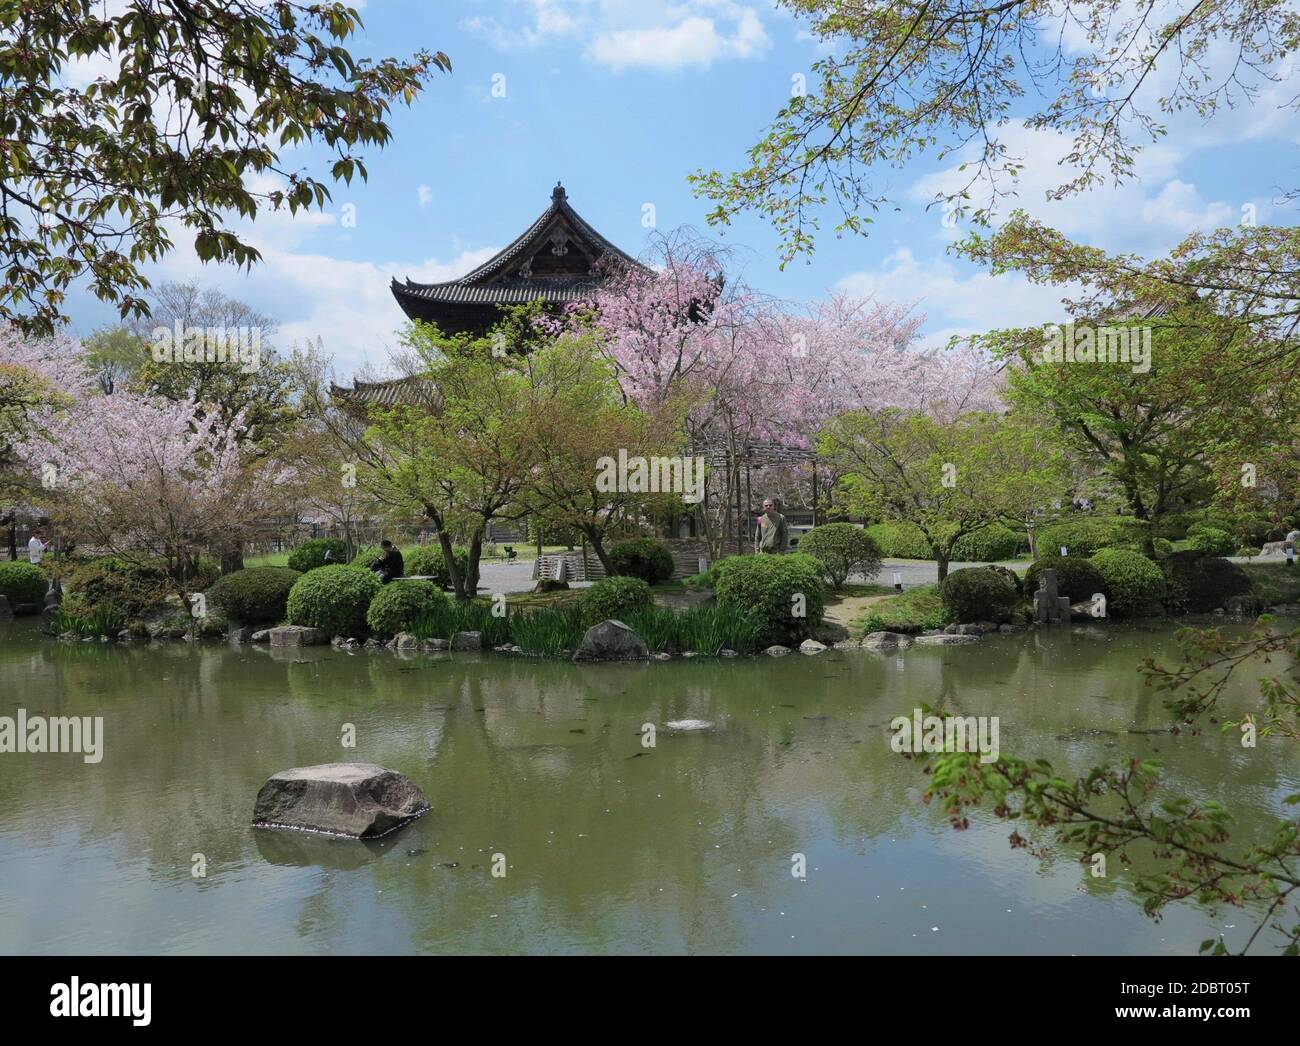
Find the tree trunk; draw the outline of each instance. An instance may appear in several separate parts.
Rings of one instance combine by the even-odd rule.
[[[221,573],[225,575],[244,569],[244,560],[242,543],[237,543],[222,550],[220,564]]]
[[[440,528],[437,532],[446,570],[450,579],[454,596],[458,601],[467,598],[464,593],[465,578],[461,573],[455,559],[454,549],[449,535]]]
[[[466,594],[465,599],[472,599],[477,595],[482,547],[483,529],[479,527],[472,535],[469,547],[468,562],[464,586]]]
[[[948,576],[949,564],[949,556],[936,553],[937,568],[937,579],[940,583]]]
[[[583,527],[582,529],[594,552],[605,571],[607,577],[615,576],[616,572],[609,559],[603,544],[602,536],[598,529],[590,527]]]
[[[452,586],[453,593],[456,599],[461,600],[467,598],[464,594],[464,580],[456,563],[452,542],[443,525],[442,515],[434,508],[426,503],[424,507],[426,516],[434,526],[442,553],[445,567]]]

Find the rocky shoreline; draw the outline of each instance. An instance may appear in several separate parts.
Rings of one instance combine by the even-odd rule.
[[[256,629],[244,625],[221,632],[171,624],[138,636],[124,629],[116,636],[80,636],[69,631],[55,637],[66,642],[133,642],[221,640],[237,645],[264,644],[273,649],[293,649],[328,645],[334,649],[348,652],[381,650],[409,654],[489,653],[543,659],[549,655],[526,650],[515,643],[486,647],[482,633],[475,631],[458,632],[449,639],[421,638],[405,631],[388,640],[327,635],[324,631],[306,626],[281,625]],[[991,635],[1015,635],[1041,626],[984,621],[928,630],[915,634],[879,630],[856,638],[829,639],[827,643],[808,637],[797,648],[775,643],[754,654],[779,658],[795,652],[812,657],[827,650],[862,649],[879,652],[901,651],[915,645],[932,646],[966,645]],[[580,662],[647,660],[664,661],[712,656],[732,658],[744,656],[732,649],[722,649],[715,655],[694,651],[674,653],[648,651],[640,637],[626,625],[611,619],[591,627],[581,649],[560,651],[559,659]],[[1213,616],[1243,618],[1259,614],[1300,618],[1300,603],[1279,604],[1260,608],[1239,597],[1229,601],[1234,606],[1215,609]],[[1080,604],[1072,609],[1072,622],[1098,621]]]

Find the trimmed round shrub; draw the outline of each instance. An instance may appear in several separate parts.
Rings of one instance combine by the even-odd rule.
[[[953,548],[952,559],[959,562],[991,562],[1012,559],[1020,548],[1027,544],[1027,538],[1000,524],[991,524],[963,536],[956,541]]]
[[[1209,557],[1199,550],[1188,550],[1175,553],[1161,560],[1159,565],[1166,582],[1165,607],[1174,613],[1200,613],[1212,611],[1225,605],[1226,600],[1234,596],[1247,594],[1251,588],[1250,578],[1240,567],[1222,558]]]
[[[322,629],[330,636],[356,636],[365,632],[367,611],[372,600],[382,587],[377,577],[371,572],[342,565],[329,565],[304,573],[294,584],[287,599],[287,615],[290,623]]]
[[[283,567],[266,566],[243,569],[221,577],[208,592],[209,599],[231,619],[246,623],[278,622],[285,618],[288,596],[294,585],[302,575],[298,571]]]
[[[69,598],[80,613],[90,613],[102,608],[113,607],[128,618],[138,618],[165,601],[174,589],[163,565],[153,562],[140,562],[109,555],[82,563],[71,570],[65,583]]]
[[[1061,547],[1067,547],[1070,557],[1089,557],[1101,549],[1141,543],[1145,526],[1140,520],[1113,516],[1096,518],[1092,517],[1067,520],[1042,527],[1038,533],[1037,546],[1044,554],[1058,555]]]
[[[804,635],[823,620],[825,598],[824,565],[819,559],[802,552],[783,555],[760,554],[729,557],[719,563],[716,596],[720,604],[757,613],[762,622],[761,642],[770,643],[792,640]],[[804,610],[803,616],[795,616],[798,609]]]
[[[443,590],[450,590],[452,586],[450,573],[447,569],[441,547],[438,543],[414,547],[408,552],[402,552],[407,576],[428,577]],[[468,571],[469,550],[461,546],[453,546],[453,557],[462,576]],[[380,550],[375,549],[374,555],[363,561],[359,556],[357,562],[369,562],[378,557]]]
[[[1102,576],[1106,586],[1108,613],[1113,616],[1128,616],[1140,613],[1165,600],[1167,588],[1164,575],[1156,563],[1137,552],[1123,549],[1103,549],[1090,559]]]
[[[304,573],[326,565],[324,557],[327,549],[332,552],[334,563],[341,564],[346,560],[346,544],[342,539],[328,538],[317,538],[306,541],[294,548],[288,558],[288,568],[300,573]]]
[[[1168,539],[1160,537],[1156,537],[1153,541],[1154,552],[1159,555],[1166,556],[1174,552],[1174,546],[1172,541]]]
[[[652,585],[672,578],[674,563],[669,549],[663,542],[652,538],[637,538],[617,544],[609,551],[609,558],[618,575],[637,577]]]
[[[875,541],[883,556],[893,558],[934,559],[934,552],[921,530],[914,524],[903,522],[881,523],[865,528],[865,532]]]
[[[830,523],[813,528],[799,542],[799,552],[817,558],[824,566],[825,573],[834,589],[839,590],[850,575],[856,571],[869,580],[879,572],[881,555],[879,545],[864,529],[849,523]]]
[[[1068,596],[1072,602],[1082,602],[1088,600],[1096,593],[1101,593],[1109,599],[1109,593],[1103,573],[1089,560],[1079,557],[1046,556],[1032,563],[1024,575],[1024,593],[1032,601],[1032,593],[1039,588],[1039,575],[1042,570],[1050,568],[1056,570],[1058,595]]]
[[[1231,554],[1238,543],[1229,532],[1206,524],[1196,524],[1187,531],[1187,539],[1191,548],[1205,553],[1211,556],[1225,556]]]
[[[939,584],[939,592],[945,608],[957,623],[970,623],[988,621],[999,623],[1009,622],[1019,601],[1019,597],[1014,587],[998,572],[982,567],[954,570]]]
[[[642,579],[629,576],[616,576],[603,579],[581,594],[580,605],[584,619],[591,625],[607,619],[621,619],[626,615],[653,606],[653,600],[649,585]]]
[[[404,631],[409,631],[420,618],[447,609],[449,604],[448,597],[432,582],[420,580],[408,580],[394,582],[382,587],[370,602],[366,617],[367,624],[371,632],[379,636],[390,637]]]
[[[6,596],[12,607],[21,604],[42,604],[49,582],[40,567],[29,562],[15,561],[0,562],[0,595]]]

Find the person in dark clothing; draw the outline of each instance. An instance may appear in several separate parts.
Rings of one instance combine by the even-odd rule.
[[[372,563],[371,568],[378,576],[381,582],[385,584],[394,579],[404,576],[404,561],[401,553],[390,540],[385,539],[380,543],[383,553],[379,559]]]

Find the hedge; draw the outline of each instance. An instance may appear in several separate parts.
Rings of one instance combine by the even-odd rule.
[[[1237,540],[1227,531],[1202,522],[1189,527],[1186,535],[1190,547],[1213,556],[1224,556],[1232,554],[1237,545]]]
[[[716,593],[719,604],[757,613],[762,621],[762,641],[769,643],[788,641],[805,635],[822,621],[825,600],[824,567],[821,561],[805,553],[792,553],[784,555],[760,554],[730,557],[720,561]]]
[[[333,553],[333,563],[340,564],[345,563],[346,551],[346,544],[342,539],[326,538],[316,538],[304,542],[292,550],[287,561],[288,568],[303,574],[326,565],[324,557],[327,549]]]
[[[597,582],[582,594],[580,604],[584,620],[591,625],[607,619],[622,619],[624,616],[654,605],[649,585],[642,579],[628,576],[614,576]]]
[[[6,596],[12,607],[23,604],[42,604],[48,588],[48,582],[46,576],[40,567],[29,562],[11,561],[0,563],[0,595]]]
[[[1020,599],[1014,587],[996,571],[982,566],[957,570],[947,575],[939,586],[940,595],[945,609],[954,620],[961,623],[990,621],[998,623],[1009,622]]]
[[[1158,562],[1166,583],[1165,605],[1170,611],[1178,613],[1198,613],[1212,611],[1223,606],[1229,597],[1247,594],[1251,588],[1250,576],[1237,565],[1221,558],[1210,557],[1199,551],[1192,550],[1173,553]]]
[[[883,556],[892,558],[933,559],[935,553],[919,527],[914,524],[903,522],[878,523],[865,528],[865,532],[875,541]]]
[[[1090,559],[1101,574],[1106,584],[1108,615],[1121,617],[1140,613],[1164,601],[1167,591],[1165,578],[1158,564],[1139,553],[1123,549],[1103,549]]]
[[[1027,536],[1016,532],[1000,524],[992,524],[962,536],[955,542],[951,559],[958,562],[993,562],[1015,558],[1018,551],[1027,546]]]
[[[440,543],[428,545],[418,545],[403,553],[405,572],[408,576],[429,577],[433,583],[445,590],[451,590],[451,573],[447,570]],[[460,546],[453,546],[453,557],[462,576],[468,571],[468,549]],[[377,557],[380,551],[376,549],[374,554],[368,557],[369,562]],[[365,562],[358,557],[358,562]]]
[[[342,565],[329,565],[303,574],[292,587],[287,602],[287,615],[291,623],[318,628],[330,635],[356,636],[365,632],[367,611],[372,600],[383,586],[372,572]]]
[[[618,575],[637,577],[651,585],[671,579],[675,565],[666,543],[651,538],[636,538],[613,546],[609,553],[610,561]]]
[[[1033,563],[1024,574],[1024,589],[1027,596],[1032,601],[1032,593],[1039,588],[1039,576],[1043,569],[1056,569],[1058,595],[1068,596],[1073,603],[1090,600],[1095,593],[1101,593],[1109,599],[1105,578],[1097,566],[1087,559],[1073,556],[1063,557],[1053,555],[1043,557]]]
[[[821,561],[833,588],[839,590],[852,573],[857,572],[869,580],[879,572],[881,555],[878,544],[864,529],[849,523],[832,523],[814,527],[800,540],[799,551]]]
[[[69,572],[66,583],[70,611],[85,615],[110,606],[130,619],[140,617],[166,600],[174,590],[165,568],[157,562],[139,562],[109,555],[79,564]]]
[[[1058,555],[1061,547],[1067,547],[1070,557],[1090,557],[1101,549],[1141,543],[1146,527],[1142,521],[1129,517],[1111,517],[1077,518],[1047,525],[1038,530],[1037,547],[1042,555]]]
[[[1000,524],[989,524],[958,539],[954,544],[951,559],[958,562],[991,562],[1013,558],[1020,550],[1028,545],[1027,535],[1013,531]],[[891,558],[936,559],[934,550],[917,525],[903,521],[876,524],[866,528],[866,532],[878,545],[882,555]]]
[[[366,617],[368,628],[373,634],[384,637],[391,637],[400,632],[409,631],[415,623],[427,615],[440,613],[448,607],[448,597],[432,582],[420,580],[406,580],[394,582],[382,587],[370,602]]]
[[[279,622],[285,618],[288,596],[294,585],[302,575],[299,571],[287,568],[268,566],[243,569],[221,577],[209,591],[210,601],[230,618],[245,623]]]

